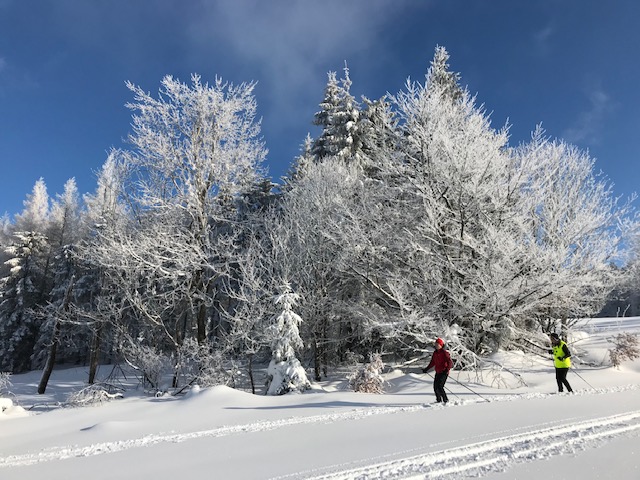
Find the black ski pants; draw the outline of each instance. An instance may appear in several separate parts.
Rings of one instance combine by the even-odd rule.
[[[443,372],[439,373],[435,373],[434,382],[434,390],[436,397],[436,402],[444,402],[444,403],[448,402],[448,398],[445,389],[445,384],[448,377],[448,372]]]
[[[566,386],[568,393],[573,391],[569,383],[566,378],[569,368],[556,368],[556,379],[558,387],[559,392],[563,392],[563,386]]]

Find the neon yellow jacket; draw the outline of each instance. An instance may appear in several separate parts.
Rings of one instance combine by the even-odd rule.
[[[570,368],[571,364],[570,356],[571,355],[567,346],[565,342],[561,340],[560,343],[552,348],[553,355],[555,368]]]

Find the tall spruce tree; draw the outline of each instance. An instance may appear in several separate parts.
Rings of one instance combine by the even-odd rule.
[[[349,74],[349,70],[345,66],[343,79],[337,81],[336,72],[329,72],[323,100],[320,104],[320,110],[315,115],[314,124],[321,127],[322,131],[314,141],[310,151],[315,157],[316,161],[322,161],[329,157],[335,157],[349,164],[353,163],[358,164],[362,161],[361,155],[362,143],[360,128],[360,105],[350,93],[352,83]]]
[[[32,356],[41,325],[41,321],[33,312],[45,305],[46,298],[43,294],[42,285],[45,281],[46,259],[49,253],[49,245],[46,237],[40,233],[31,231],[14,233],[12,245],[6,247],[5,251],[10,257],[7,262],[10,268],[8,275],[0,280],[0,369],[16,373],[23,372],[32,368]]]
[[[4,369],[16,372],[27,370],[32,367],[32,357],[42,321],[33,313],[40,307],[45,305],[52,285],[50,271],[51,249],[47,235],[50,224],[50,201],[45,182],[41,177],[34,185],[32,192],[25,198],[23,211],[17,215],[9,243],[3,250],[8,259],[5,263],[10,269],[0,281],[0,356]]]

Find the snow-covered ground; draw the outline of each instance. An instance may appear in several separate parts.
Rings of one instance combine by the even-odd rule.
[[[224,387],[194,390],[182,397],[147,398],[136,392],[126,392],[123,398],[94,407],[62,408],[54,406],[82,387],[87,375],[84,367],[54,371],[46,395],[35,395],[40,372],[11,377],[13,395],[0,402],[0,480],[66,480],[89,476],[93,480],[205,478],[226,479],[340,479],[453,478],[478,477],[494,479],[640,479],[640,360],[624,363],[620,370],[603,365],[613,335],[623,331],[640,334],[640,318],[590,320],[573,339],[572,350],[581,352],[578,367],[568,373],[575,394],[557,394],[552,361],[518,353],[502,354],[501,361],[527,384],[518,384],[517,377],[504,372],[507,385],[491,370],[474,379],[455,372],[447,383],[451,401],[447,406],[433,405],[432,379],[418,368],[390,371],[385,395],[359,394],[347,390],[345,380],[317,383],[309,393],[276,397],[258,396]],[[101,371],[106,375],[112,372],[105,366]]]

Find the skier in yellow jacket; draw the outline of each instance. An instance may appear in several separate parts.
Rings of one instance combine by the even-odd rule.
[[[559,392],[563,392],[563,386],[566,386],[568,392],[574,392],[566,378],[569,369],[571,365],[571,359],[570,361],[571,354],[565,342],[560,339],[559,335],[555,333],[551,333],[549,336],[551,343],[553,349],[548,352],[553,354],[557,385],[558,385]]]

